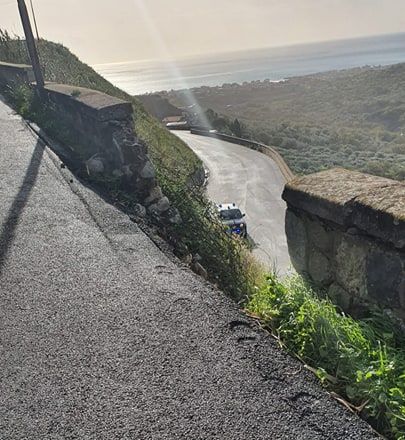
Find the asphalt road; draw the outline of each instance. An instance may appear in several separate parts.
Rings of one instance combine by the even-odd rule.
[[[186,131],[175,131],[174,133],[187,143],[203,161],[210,174],[207,191],[211,200],[216,203],[237,203],[246,214],[248,232],[255,244],[254,255],[269,268],[275,268],[281,274],[285,274],[291,267],[285,232],[285,218],[286,204],[281,198],[285,182],[284,178],[277,165],[271,158],[242,146],[203,136],[194,135]]]
[[[81,184],[67,169],[61,169],[59,159],[33,135],[19,118],[0,101],[0,439],[11,440],[77,440],[243,439],[344,440],[377,439],[368,426],[333,400],[299,362],[283,352],[271,338],[240,312],[234,303],[213,287],[203,281],[175,259],[162,253],[141,230],[124,215]]]

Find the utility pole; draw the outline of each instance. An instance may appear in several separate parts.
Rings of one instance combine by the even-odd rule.
[[[27,9],[26,5],[24,0],[17,0],[20,15],[23,27],[29,54],[35,77],[37,85],[40,90],[44,88],[44,80],[40,64],[37,50]]]

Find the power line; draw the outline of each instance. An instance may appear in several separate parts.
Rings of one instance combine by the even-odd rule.
[[[33,5],[33,0],[30,0],[30,3],[33,19],[36,32],[37,39],[39,42],[39,34],[37,24],[36,17]]]

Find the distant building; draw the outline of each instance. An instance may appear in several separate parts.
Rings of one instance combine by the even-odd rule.
[[[171,130],[181,130],[181,129],[185,130],[189,128],[189,124],[185,117],[184,113],[182,116],[168,116],[163,119],[162,122],[166,127],[167,128]]]
[[[169,101],[166,97],[159,94],[149,94],[145,95],[138,96],[138,97],[144,106],[146,110],[158,119],[164,123],[164,119],[168,117],[180,117],[184,119],[184,111],[173,105]]]
[[[162,121],[163,123],[167,125],[167,124],[183,122],[185,121],[184,115],[179,115],[181,116],[168,116],[163,118]]]

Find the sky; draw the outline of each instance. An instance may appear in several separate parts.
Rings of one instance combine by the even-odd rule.
[[[399,32],[405,32],[404,0],[32,0],[35,8],[40,36],[63,44],[68,47],[85,62],[93,64],[167,58],[176,59],[189,56],[313,42]],[[0,0],[0,28],[22,35],[16,0]],[[27,6],[31,0],[26,0]]]

